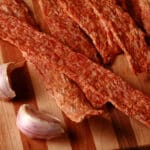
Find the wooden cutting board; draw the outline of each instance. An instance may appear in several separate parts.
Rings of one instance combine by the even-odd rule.
[[[39,74],[36,70],[32,64],[27,63],[24,67],[13,72],[12,77],[12,85],[15,90],[17,94],[16,98],[10,102],[0,101],[0,150],[73,150],[106,150],[129,149],[135,149],[150,150],[150,129],[149,129],[137,121],[129,118],[120,112],[115,109],[110,105],[108,105],[108,112],[105,117],[101,118],[96,117],[86,120],[81,123],[77,124],[70,121],[60,110],[57,106],[54,99],[50,95],[44,88],[44,84]],[[31,104],[37,108],[37,109],[48,112],[56,116],[61,119],[63,123],[69,131],[65,137],[49,141],[39,140],[31,140],[21,133],[19,131],[16,126],[16,115],[20,105],[25,103]],[[111,68],[115,73],[119,75],[125,80],[131,84],[136,88],[142,91],[146,94],[150,95],[150,77],[143,74],[137,77],[131,72],[125,59],[124,55],[119,55]],[[22,56],[18,50],[4,41],[0,41],[0,63],[9,62],[18,62],[23,60]]]

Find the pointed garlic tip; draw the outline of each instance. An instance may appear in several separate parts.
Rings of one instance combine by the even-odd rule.
[[[10,76],[12,71],[17,68],[22,67],[24,65],[25,61],[21,61],[23,62],[20,62],[16,64],[12,62],[6,63],[0,65],[0,99],[4,99],[6,100],[14,98],[16,95],[14,90],[12,89],[11,85],[11,81]]]
[[[17,126],[20,130],[23,133],[27,136],[31,138],[38,139],[50,139],[62,136],[65,132],[65,131],[59,120],[56,118],[51,116],[51,115],[43,113],[44,112],[39,112],[39,111],[34,109],[34,108],[27,104],[23,104],[20,108],[17,115],[17,119],[16,122]]]

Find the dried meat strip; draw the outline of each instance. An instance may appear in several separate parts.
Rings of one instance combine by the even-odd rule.
[[[144,28],[149,37],[150,37],[150,0],[137,0],[139,1],[139,5],[141,10],[141,19],[144,26]]]
[[[132,18],[136,23],[138,26],[142,28],[142,24],[143,26],[141,19],[141,11],[139,5],[139,1],[137,0],[116,0],[116,4],[120,6],[126,11],[129,13]]]
[[[107,8],[109,8],[104,11],[103,12],[103,16],[107,19],[105,20],[109,20],[106,24],[111,31],[118,44],[124,52],[125,53],[130,66],[136,74],[137,73],[146,72],[150,72],[150,49],[147,45],[145,39],[145,35],[140,29],[136,27],[133,21],[130,16],[119,7],[116,5],[115,4],[111,5],[107,5],[107,2],[105,6]],[[98,1],[96,0],[88,0],[86,1],[90,1],[91,5],[97,10],[100,12],[101,12],[101,8],[103,5],[103,0]]]
[[[125,53],[130,66],[135,73],[148,72],[150,72],[150,50],[145,41],[145,34],[138,28],[137,28],[132,19],[126,12],[117,5],[115,3],[111,3],[104,0],[75,0],[77,1],[69,0],[58,0],[65,11],[81,25],[84,29],[88,31],[88,34],[92,33],[97,37],[101,34],[95,30],[91,30],[95,28],[93,28],[93,24],[94,22],[94,26],[101,24],[103,24],[103,28],[107,30],[108,30],[112,37],[110,40],[115,40],[111,43],[113,48],[113,44],[118,45],[123,51]],[[85,24],[85,22],[89,21],[89,17],[90,13],[93,9],[94,14],[99,18],[96,19],[100,21],[96,21],[93,18],[93,20],[92,24]],[[82,6],[82,8],[84,4],[84,7],[85,11],[79,12],[83,9],[79,8]],[[104,50],[107,51],[107,48]]]
[[[44,69],[42,70],[36,66],[37,70],[39,71],[41,75],[44,79],[47,86],[47,88],[52,96],[55,98],[57,103],[60,108],[71,120],[76,122],[80,122],[85,118],[89,117],[93,115],[99,115],[103,112],[101,110],[97,110],[92,107],[86,99],[86,98],[81,90],[74,82],[69,79],[64,75],[57,72],[53,70],[50,70],[47,72],[46,73]],[[31,23],[30,15],[26,6],[21,1],[7,0],[2,0],[4,1],[0,3],[0,10],[4,11],[6,14],[15,16],[21,20],[22,21],[28,22],[30,24],[34,22],[32,21]],[[10,50],[12,51],[12,47]],[[35,21],[34,24],[35,26]]]
[[[150,12],[150,0],[124,0],[124,2],[120,0],[117,0],[117,4],[118,4],[122,7],[127,11],[129,12],[129,13],[138,25],[145,30],[148,36],[150,36],[150,14],[149,16]]]
[[[51,68],[49,70],[42,67],[41,69],[41,66],[43,66],[43,61],[37,57],[34,59],[37,59],[39,61],[38,65],[35,66],[38,71],[40,72],[43,77],[45,84],[46,82],[47,89],[53,97],[55,100],[58,106],[64,113],[69,119],[75,122],[80,122],[86,118],[88,118],[92,116],[100,116],[105,111],[101,109],[96,109],[89,103],[84,94],[78,86],[73,81],[63,74],[58,72]],[[32,64],[37,63],[36,60],[34,63],[31,59]]]
[[[58,5],[56,0],[34,0],[34,5],[38,5],[35,10],[35,13],[36,11],[38,15],[42,16],[40,19],[37,15],[37,17],[39,21],[41,26],[46,23],[47,27],[43,26],[44,30],[45,31],[46,31],[51,35],[59,40],[63,43],[69,46],[73,51],[81,53],[88,57],[90,59],[91,59],[96,62],[100,62],[100,60],[97,55],[97,52],[94,46],[85,33],[80,29],[79,25],[70,18],[67,14],[63,12],[62,8]]]
[[[95,108],[99,108],[103,106],[107,101],[111,102],[117,108],[123,112],[127,115],[135,118],[150,127],[150,98],[146,96],[141,92],[133,89],[130,85],[125,82],[119,77],[110,71],[95,63],[88,59],[83,55],[72,51],[66,46],[61,43],[54,38],[47,35],[43,33],[37,31],[30,26],[24,22],[22,22],[15,17],[9,16],[2,12],[0,12],[0,38],[9,42],[14,45],[20,49],[26,59],[31,62],[40,69],[43,70],[48,71],[52,68],[64,74],[68,77],[75,81],[81,88],[90,102]]]
[[[82,53],[96,62],[99,62],[97,57],[96,56],[96,51],[92,44],[89,42],[87,38],[79,28],[76,23],[75,23],[62,13],[61,10],[57,9],[57,5],[56,5],[55,1],[41,1],[43,0],[38,1],[34,0],[33,2],[34,10],[35,14],[38,10],[38,14],[36,17],[39,21],[38,21],[42,27],[43,31],[45,31],[57,38],[65,44],[69,45],[70,49],[71,47],[74,51]],[[46,80],[47,88],[51,93],[54,97],[59,108],[73,121],[77,122],[81,122],[83,119],[93,115],[99,115],[103,111],[94,109],[89,103],[81,90],[72,80],[68,79],[65,75],[58,72],[52,69],[47,72],[43,69],[44,70],[40,71],[42,75]],[[48,24],[48,28],[44,25],[42,25],[46,23]],[[42,8],[38,7],[39,3]],[[43,16],[42,19],[38,16]],[[40,70],[42,69],[38,68],[36,69]],[[39,12],[40,9],[41,9],[41,12]]]
[[[127,10],[127,5],[126,0],[116,0],[116,4],[120,6],[125,10]]]
[[[0,0],[0,10],[5,12],[6,13],[10,15],[12,15],[19,18],[20,20],[25,21],[32,25],[33,26],[37,27],[36,26],[36,25],[35,21],[31,15],[31,14],[25,4],[22,0]]]
[[[120,50],[113,40],[113,36],[110,31],[106,28],[104,23],[102,22],[100,22],[100,20],[99,16],[97,16],[92,8],[83,0],[79,0],[73,1],[74,0],[62,1],[58,0],[58,4],[59,2],[63,2],[64,5],[62,6],[68,6],[63,8],[69,12],[68,15],[75,20],[86,33],[90,36],[93,41],[94,44],[101,55],[104,63],[108,63],[112,61],[115,58],[116,54],[120,53]]]

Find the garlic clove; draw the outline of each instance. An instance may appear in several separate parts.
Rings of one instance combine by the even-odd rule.
[[[20,108],[17,115],[17,119],[16,123],[21,132],[25,134],[27,136],[31,138],[38,139],[50,139],[58,137],[64,134],[65,132],[64,128],[63,127],[58,119],[48,114],[43,113],[36,110],[29,105],[27,104],[23,104]]]
[[[16,96],[15,92],[12,88],[11,86],[11,82],[10,77],[11,73],[14,69],[22,67],[24,65],[25,61],[21,61],[23,62],[16,63],[16,64],[12,62],[6,63],[0,65],[0,98],[3,99],[7,100],[10,99],[14,98]]]

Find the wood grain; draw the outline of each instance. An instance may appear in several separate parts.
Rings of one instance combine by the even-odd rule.
[[[137,76],[130,70],[126,59],[124,56],[125,55],[121,55],[118,57],[117,58],[112,66],[112,71],[119,75],[126,81],[129,83],[135,88],[140,90],[144,93],[148,95],[150,95],[150,76],[149,76],[146,74],[141,74]],[[135,120],[130,118],[130,122],[134,132],[137,142],[138,146],[148,145],[148,148],[150,148],[150,129],[142,125],[142,124]]]
[[[112,121],[111,120],[110,115],[106,118],[108,119],[104,118],[100,118],[96,117],[89,119],[89,124],[91,129],[95,144],[97,150],[109,150],[118,148],[119,150],[119,143],[118,143],[116,135],[114,129],[112,125]]]

